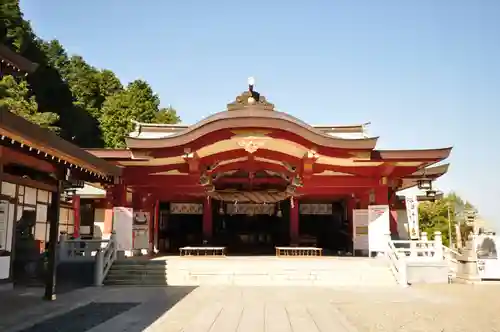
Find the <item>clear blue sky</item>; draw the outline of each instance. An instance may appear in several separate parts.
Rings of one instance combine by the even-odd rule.
[[[500,227],[497,205],[500,195],[498,140],[500,124],[500,0],[414,0],[274,1],[204,0],[164,1],[87,0],[83,1],[51,0],[37,1],[23,0],[22,9],[38,35],[45,39],[58,38],[70,53],[80,54],[92,65],[113,70],[124,82],[139,78],[147,80],[159,95],[164,105],[173,104],[185,123],[193,123],[210,114],[222,110],[226,103],[246,88],[247,77],[255,75],[258,90],[280,109],[312,124],[353,124],[372,121],[371,134],[381,136],[379,148],[389,149],[454,147],[449,174],[437,183],[442,190],[454,190],[480,208],[480,213]]]

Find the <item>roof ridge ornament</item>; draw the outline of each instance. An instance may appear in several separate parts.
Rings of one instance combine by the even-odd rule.
[[[251,76],[248,80],[248,91],[246,91],[237,96],[234,102],[227,104],[227,110],[229,111],[242,110],[250,106],[253,109],[263,110],[274,111],[274,104],[268,102],[265,97],[260,95],[261,94],[254,90],[255,83],[255,79]]]

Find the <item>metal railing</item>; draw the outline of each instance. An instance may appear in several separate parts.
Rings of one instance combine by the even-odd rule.
[[[114,232],[111,235],[109,240],[83,240],[81,239],[67,240],[67,234],[63,233],[60,236],[58,248],[58,263],[78,263],[93,262],[95,263],[94,276],[94,285],[98,286],[102,285],[103,281],[117,257],[117,253],[116,236]]]

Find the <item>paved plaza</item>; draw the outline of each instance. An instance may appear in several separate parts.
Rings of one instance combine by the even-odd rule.
[[[500,316],[498,312],[500,285],[427,285],[406,288],[392,287],[365,288],[271,287],[226,287],[222,286],[182,287],[111,287],[82,289],[60,295],[55,302],[47,303],[40,300],[42,289],[28,289],[0,293],[2,300],[0,307],[0,331],[52,332],[59,331],[84,332],[144,331],[179,332],[249,332],[296,331],[313,332],[374,331],[479,332],[500,331]]]

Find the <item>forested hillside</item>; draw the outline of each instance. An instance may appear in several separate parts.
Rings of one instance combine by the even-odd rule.
[[[19,0],[3,0],[0,4],[0,42],[30,60],[39,64],[37,71],[26,77],[17,77],[5,76],[0,82],[0,105],[5,105],[13,112],[31,121],[55,131],[65,138],[82,147],[124,147],[124,137],[133,127],[131,119],[143,122],[159,122],[176,123],[181,121],[173,108],[160,108],[160,100],[146,81],[138,80],[123,85],[112,70],[97,68],[88,63],[80,55],[69,55],[58,40],[41,40],[32,29],[30,23],[24,19],[19,4]]]

